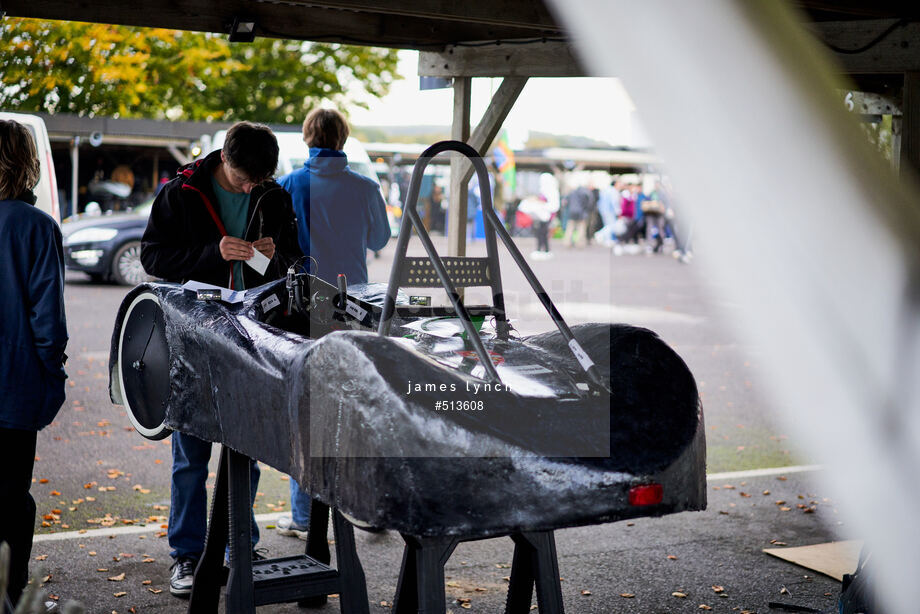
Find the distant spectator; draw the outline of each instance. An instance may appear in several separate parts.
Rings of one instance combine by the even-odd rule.
[[[664,220],[665,208],[657,189],[642,200],[640,207],[646,221],[645,226],[646,250],[649,253],[658,253],[662,251],[665,234],[665,225]]]
[[[566,212],[566,228],[564,240],[569,247],[575,247],[577,241],[586,240],[586,235],[588,219],[593,211],[592,195],[590,190],[584,186],[579,186],[567,197]]]
[[[545,195],[529,196],[521,201],[518,211],[527,215],[531,219],[537,243],[537,248],[531,255],[531,259],[544,259],[552,256],[549,246],[549,230],[551,221],[558,210],[558,205],[549,201]]]

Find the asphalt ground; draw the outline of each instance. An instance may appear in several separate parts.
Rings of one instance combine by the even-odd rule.
[[[80,599],[90,612],[181,612],[186,604],[168,595],[168,547],[164,535],[169,502],[170,441],[148,442],[133,431],[123,410],[108,400],[108,354],[115,313],[128,288],[92,284],[81,274],[67,273],[66,301],[70,334],[67,400],[55,422],[39,434],[32,492],[38,506],[33,571],[43,567],[51,575],[45,589],[62,599]],[[556,537],[565,603],[568,612],[685,612],[707,605],[715,611],[765,611],[768,600],[787,600],[815,607],[829,607],[839,583],[760,553],[773,540],[796,546],[828,541],[841,532],[832,503],[825,501],[813,473],[795,473],[782,482],[771,476],[729,481],[737,488],[711,490],[709,511],[559,531]],[[698,380],[706,418],[709,474],[809,463],[805,442],[791,442],[775,422],[766,384],[757,373],[757,349],[743,345],[727,325],[736,306],[722,302],[694,264],[684,265],[667,256],[626,255],[617,257],[600,245],[570,250],[556,245],[553,258],[528,261],[568,322],[617,321],[645,326],[656,331],[683,356]],[[501,612],[512,549],[508,539],[462,544],[447,565],[449,606],[454,612]],[[401,539],[395,534],[371,535],[358,531],[358,551],[367,574],[372,610],[384,611],[393,598],[401,553]],[[275,557],[298,552],[303,542],[278,536],[271,528],[274,516],[288,507],[286,476],[265,467],[255,513],[264,515],[261,544]],[[552,325],[509,258],[501,257],[508,312],[522,335],[549,330]],[[371,281],[386,281],[394,243],[368,262]],[[481,242],[469,245],[469,256],[485,253]],[[522,250],[529,255],[534,239],[520,239]],[[296,611],[294,606],[276,606],[259,611]],[[781,511],[775,500],[791,501],[790,512]],[[457,490],[473,493],[477,485],[460,485]],[[338,611],[334,602],[319,611]],[[471,304],[485,297],[470,293]],[[711,586],[726,587],[718,595]],[[421,250],[413,243],[410,254]]]

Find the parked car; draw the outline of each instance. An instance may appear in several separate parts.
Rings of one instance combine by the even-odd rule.
[[[81,215],[68,218],[61,225],[64,242],[65,264],[68,270],[85,272],[95,281],[113,281],[119,284],[133,286],[151,279],[144,270],[140,258],[141,238],[144,232],[153,202],[151,199],[130,211],[103,215]]]

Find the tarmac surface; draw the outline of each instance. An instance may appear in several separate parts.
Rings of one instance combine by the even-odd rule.
[[[614,255],[603,246],[568,249],[555,246],[553,258],[528,261],[568,322],[620,321],[655,329],[685,359],[698,380],[706,419],[710,502],[708,511],[557,531],[556,539],[565,608],[569,613],[694,612],[710,608],[717,612],[767,612],[770,600],[830,609],[839,590],[839,582],[763,554],[762,548],[807,545],[848,537],[833,503],[821,493],[820,470],[796,471],[782,467],[808,464],[807,442],[790,442],[774,419],[768,387],[757,371],[757,349],[743,345],[728,326],[736,306],[722,302],[694,262],[686,266],[665,255]],[[33,488],[38,510],[32,572],[46,569],[45,589],[63,601],[78,598],[90,612],[183,612],[187,603],[168,595],[169,558],[165,532],[169,501],[170,442],[149,442],[133,431],[122,409],[108,400],[108,356],[114,316],[128,288],[93,284],[80,274],[68,273],[66,300],[70,333],[68,398],[55,423],[39,434]],[[512,551],[508,538],[460,544],[447,566],[448,611],[503,612]],[[393,602],[403,542],[397,533],[371,534],[357,531],[358,550],[367,578],[371,612],[385,612]],[[287,505],[287,481],[277,471],[265,467],[255,512],[261,515],[262,543],[272,557],[302,552],[303,541],[278,535],[270,526]],[[549,330],[552,325],[509,258],[501,258],[509,314],[522,335]],[[371,281],[386,281],[393,243],[368,264]],[[766,474],[719,477],[718,473],[780,467]],[[302,612],[294,605],[260,607],[263,612]],[[476,484],[457,484],[459,496],[473,496]],[[534,239],[520,239],[522,250],[528,255]],[[484,252],[483,243],[472,243],[468,255]],[[335,598],[318,612],[339,611]]]

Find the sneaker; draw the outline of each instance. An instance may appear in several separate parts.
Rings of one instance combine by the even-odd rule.
[[[280,517],[276,523],[276,529],[279,535],[296,537],[306,542],[308,534],[308,527],[300,525],[294,522],[292,516],[285,515],[285,516]]]
[[[172,575],[170,581],[170,593],[177,597],[184,598],[188,598],[191,594],[194,578],[194,574],[198,561],[196,558],[189,556],[181,556],[172,565]]]

